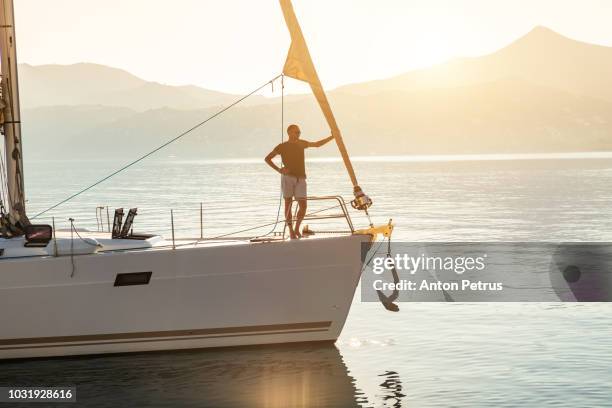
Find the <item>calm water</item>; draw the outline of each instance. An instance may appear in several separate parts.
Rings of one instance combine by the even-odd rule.
[[[80,406],[288,407],[292,406],[431,407],[547,406],[564,407],[612,407],[612,306],[605,304],[402,304],[400,313],[388,313],[379,304],[361,303],[357,296],[340,340],[333,346],[278,346],[232,350],[196,351],[0,363],[0,384],[77,384]],[[396,157],[355,163],[362,187],[374,198],[373,218],[380,224],[392,216],[396,225],[395,240],[455,241],[612,241],[612,157],[563,158],[498,160],[408,160]],[[53,212],[59,228],[69,216],[75,217],[77,227],[97,229],[96,206],[139,207],[136,230],[170,234],[170,209],[174,209],[177,236],[199,236],[199,206],[204,208],[204,233],[209,236],[275,221],[278,206],[278,178],[259,161],[193,162],[160,159],[143,163]],[[27,162],[26,172],[30,214],[45,208],[109,172],[122,163],[100,162]],[[351,194],[351,187],[340,162],[309,162],[309,195]],[[248,235],[264,234],[271,228],[249,230]],[[357,215],[354,222],[364,223]]]

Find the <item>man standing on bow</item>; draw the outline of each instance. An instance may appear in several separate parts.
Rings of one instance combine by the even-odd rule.
[[[316,142],[311,142],[300,139],[301,130],[298,125],[292,124],[287,129],[288,141],[277,145],[265,158],[265,162],[276,171],[282,174],[282,192],[285,203],[285,217],[286,223],[289,229],[291,239],[301,239],[300,226],[306,213],[307,205],[306,199],[307,195],[307,188],[305,166],[304,149],[311,147],[321,147],[333,139],[333,135]],[[297,219],[294,228],[291,211],[292,204],[294,197],[298,202],[298,207]],[[272,160],[279,154],[282,159],[283,167],[279,168]]]

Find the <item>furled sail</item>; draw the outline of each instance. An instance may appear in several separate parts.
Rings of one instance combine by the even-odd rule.
[[[367,208],[372,203],[363,193],[360,188],[351,162],[334,115],[315,68],[309,51],[292,5],[291,0],[280,0],[282,11],[291,36],[291,43],[287,58],[284,66],[283,73],[287,76],[308,83],[320,107],[333,135],[338,147],[354,188],[356,197],[363,200],[361,207]]]
[[[0,219],[0,235],[10,236],[21,235],[25,226],[29,224],[25,210],[25,203],[23,170],[20,115],[15,34],[13,4],[13,0],[0,0],[0,52],[1,56],[0,67],[2,78],[1,82],[2,100],[2,116],[1,125],[4,136],[6,183],[6,194],[3,195],[6,201],[2,203],[7,212]]]

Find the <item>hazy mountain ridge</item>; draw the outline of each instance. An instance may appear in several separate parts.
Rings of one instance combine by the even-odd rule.
[[[239,96],[192,86],[173,86],[143,80],[123,70],[91,63],[81,63],[69,65],[48,65],[34,66],[20,63],[19,69],[22,106],[27,109],[49,106],[62,106],[97,105],[129,108],[138,111],[168,107],[179,109],[195,109],[227,104],[235,100]],[[253,96],[246,104],[257,104],[266,102],[264,97]]]
[[[580,42],[563,36],[545,27],[537,27],[511,44],[491,54],[477,57],[452,59],[448,62],[424,69],[412,71],[392,78],[345,86],[339,89],[345,92],[364,94],[369,94],[386,90],[413,90],[431,88],[445,88],[494,81],[507,78],[520,78],[536,84],[550,87],[576,94],[601,98],[612,102],[612,82],[606,79],[612,71],[612,48],[604,46]]]
[[[612,48],[582,43],[568,39],[544,28],[537,29],[495,53],[483,57],[459,59],[424,70],[415,71],[393,78],[342,87],[328,93],[351,154],[419,154],[558,152],[612,150],[612,83],[606,78],[612,70]],[[105,67],[95,66],[88,75],[69,76],[56,66],[46,71],[45,81],[62,83],[66,77],[85,82],[75,93],[66,92],[63,98],[68,106],[40,107],[23,111],[26,157],[64,156],[95,157],[108,155],[132,157],[157,146],[214,113],[226,98],[234,100],[235,96],[204,91],[196,87],[172,87],[143,81],[120,70],[112,69],[99,77],[93,72]],[[187,158],[258,157],[267,153],[280,139],[280,104],[261,98],[236,107],[160,153],[160,157],[171,155]],[[284,123],[295,122],[302,124],[305,138],[313,139],[324,136],[329,132],[312,97],[294,96],[286,99]],[[26,95],[33,94],[41,83],[40,77],[25,74],[20,77],[23,89],[29,78],[39,78],[26,86]],[[44,84],[39,103],[44,101],[55,85]],[[316,154],[337,155],[336,148],[326,147]],[[123,108],[108,105],[120,94]],[[94,106],[72,106],[80,101],[91,101]],[[115,78],[112,88],[103,85],[107,78]]]
[[[521,80],[509,79],[491,83],[446,89],[421,90],[412,92],[391,91],[365,96],[333,93],[332,101],[351,153],[360,155],[379,154],[436,154],[510,152],[547,152],[612,150],[611,126],[612,103],[592,98],[575,96],[548,88],[536,86]],[[130,114],[110,108],[99,108],[101,115],[109,119],[81,132],[65,132],[62,138],[41,139],[35,150],[61,157],[66,152],[77,151],[81,157],[98,157],[102,155],[133,156],[151,149],[182,132],[214,113],[216,108],[189,111],[164,108]],[[278,105],[259,105],[251,107],[238,107],[189,135],[160,153],[160,157],[171,155],[187,158],[242,157],[257,157],[266,154],[280,139],[280,110]],[[304,137],[313,140],[327,135],[328,131],[314,100],[291,102],[285,106],[286,122],[299,122],[304,130]],[[74,107],[54,108],[53,114],[60,118],[72,115]],[[336,149],[327,147],[316,153],[323,155],[336,154]],[[28,121],[31,112],[27,110],[24,132],[29,132]],[[46,109],[41,108],[37,112],[39,118]],[[26,140],[26,150],[30,152],[30,141]]]

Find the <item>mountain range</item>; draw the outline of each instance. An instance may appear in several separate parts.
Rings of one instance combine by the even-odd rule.
[[[350,153],[361,155],[384,154],[448,154],[612,151],[612,82],[608,79],[612,68],[612,48],[575,41],[543,27],[536,28],[495,53],[478,57],[453,59],[445,63],[390,78],[340,87],[328,93]],[[91,64],[30,66],[20,65],[20,82],[23,116],[25,159],[83,157],[131,157],[148,151],[201,121],[240,96],[189,86],[173,86],[145,81],[120,69]],[[188,158],[262,157],[280,140],[281,124],[280,100],[254,96],[160,153],[160,157],[171,155]],[[294,95],[287,98],[284,106],[285,122],[301,123],[305,137],[312,139],[327,136],[327,127],[311,95]],[[337,150],[327,147],[316,153],[326,156],[337,155]]]

